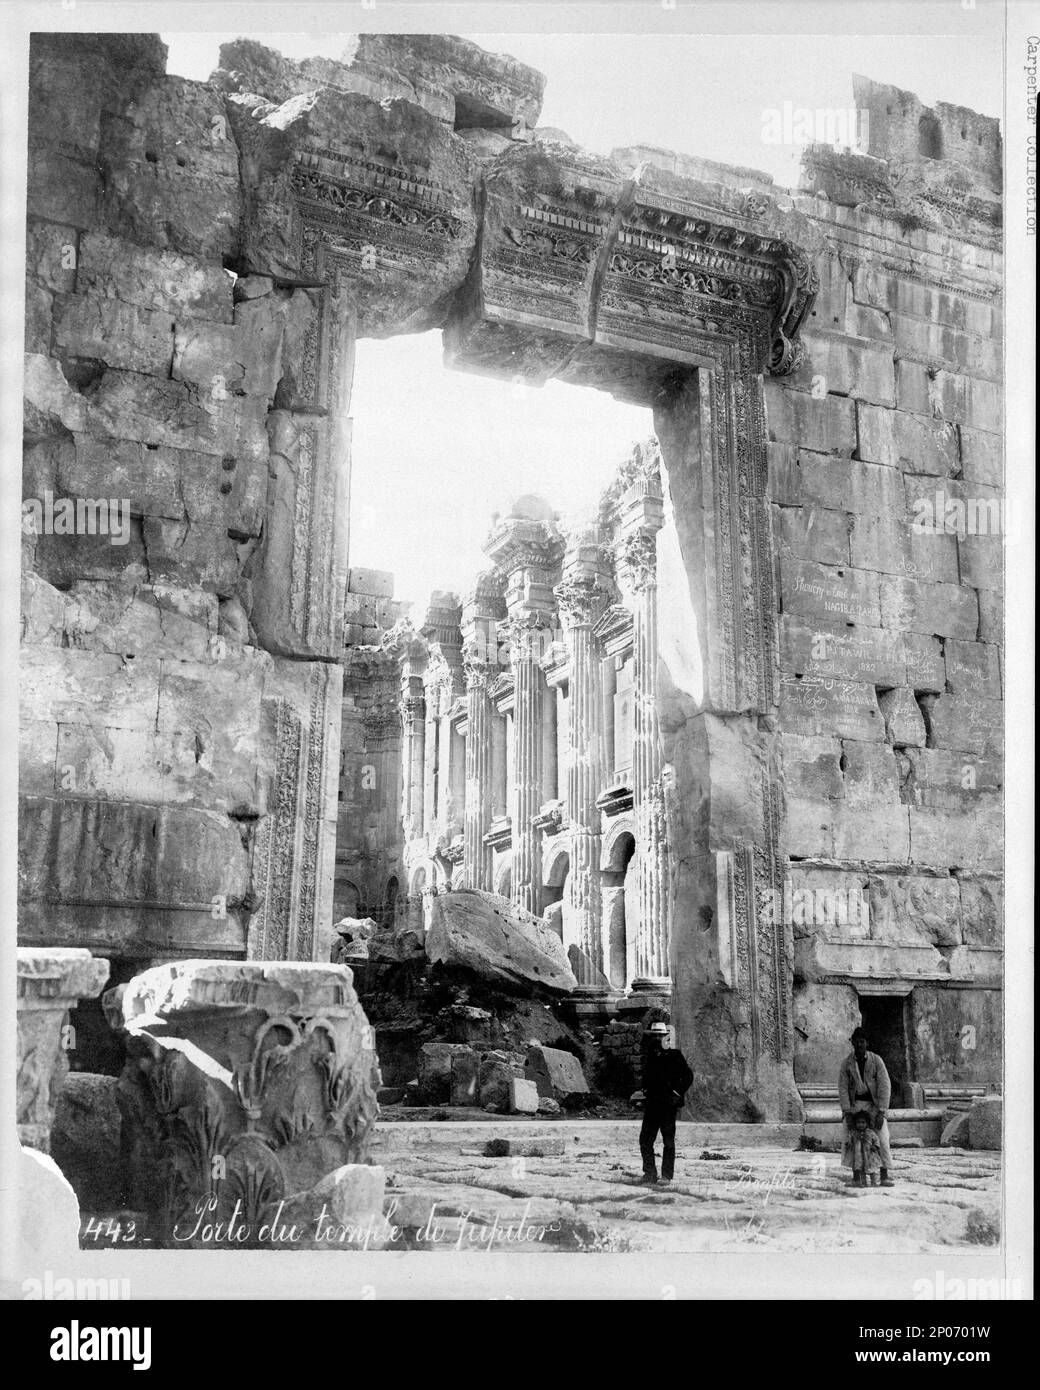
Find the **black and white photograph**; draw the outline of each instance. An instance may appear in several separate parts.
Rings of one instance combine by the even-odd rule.
[[[0,879],[8,1034],[3,1063],[4,1298],[78,1304],[40,1354],[49,1362],[115,1360],[160,1370],[172,1355],[138,1334],[148,1300],[810,1299],[855,1302],[860,1327],[835,1360],[989,1361],[992,1305],[1031,1299],[1033,631],[1037,5],[1007,3],[619,4],[66,4],[4,7],[2,815]],[[934,1302],[956,1301],[959,1332],[904,1350]],[[871,1324],[871,1301],[888,1300],[893,1334]]]

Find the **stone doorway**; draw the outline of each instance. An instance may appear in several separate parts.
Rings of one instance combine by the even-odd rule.
[[[870,1049],[878,1054],[885,1063],[892,1085],[892,1108],[900,1108],[908,1104],[907,1089],[912,1080],[908,1038],[908,995],[863,995],[859,997],[862,1025],[868,1036]]]
[[[633,982],[672,987],[677,1038],[702,1059],[713,1105],[776,1118],[800,1106],[792,1075],[791,930],[757,908],[783,896],[785,811],[780,790],[780,673],[774,539],[767,483],[766,391],[776,407],[772,428],[803,437],[820,411],[765,379],[799,369],[799,335],[820,287],[813,263],[822,238],[811,219],[763,191],[676,173],[632,149],[606,159],[573,148],[485,133],[479,151],[423,109],[391,110],[359,95],[322,88],[290,133],[271,116],[236,108],[236,136],[265,178],[242,238],[242,259],[252,272],[304,285],[308,314],[298,368],[285,386],[283,489],[290,504],[271,510],[253,596],[262,641],[315,655],[317,671],[337,670],[345,612],[336,600],[346,570],[351,393],[357,342],[441,330],[446,366],[523,387],[582,386],[653,412],[667,521],[661,534],[663,604],[659,621],[647,599],[634,623],[644,656],[646,723],[663,708],[659,754],[634,763],[641,929]],[[268,957],[317,948],[291,934],[295,902],[305,894],[307,922],[325,920],[317,889],[331,893],[336,827],[323,825],[319,845],[291,851],[304,790],[320,793],[339,752],[316,737],[332,724],[314,699],[316,734],[302,732],[274,831],[270,890],[251,927],[251,948]],[[537,907],[529,825],[541,805],[533,777],[524,781],[523,840],[512,848],[512,895],[521,907]],[[649,591],[649,545],[638,545],[629,559]],[[454,710],[438,708],[437,737],[448,739]],[[464,827],[453,824],[444,849],[453,851]],[[242,78],[263,94],[260,72]],[[283,739],[287,764],[298,745]],[[669,865],[665,846],[683,848]],[[315,767],[300,776],[305,751]]]

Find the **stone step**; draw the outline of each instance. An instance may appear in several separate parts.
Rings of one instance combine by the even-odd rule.
[[[944,1111],[927,1109],[888,1113],[888,1126],[892,1147],[920,1145],[927,1148],[939,1146],[944,1124]],[[805,1136],[819,1140],[823,1144],[840,1149],[843,1137],[843,1123],[839,1116],[814,1118],[811,1112],[804,1126]]]
[[[454,1121],[377,1124],[371,1152],[374,1161],[381,1163],[395,1154],[435,1149],[459,1150],[464,1146],[484,1145],[492,1138],[504,1137],[512,1141],[561,1135],[568,1145],[593,1146],[627,1146],[637,1150],[640,1120],[583,1120],[564,1117],[533,1121],[496,1116],[485,1121]],[[799,1124],[760,1124],[680,1122],[677,1126],[677,1144],[687,1152],[704,1149],[751,1148],[782,1148],[796,1150],[803,1126]]]

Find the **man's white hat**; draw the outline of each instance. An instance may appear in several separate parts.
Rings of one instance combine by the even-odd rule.
[[[670,1029],[669,1025],[663,1022],[654,1022],[647,1027],[645,1036],[657,1036],[666,1037],[670,1036]]]

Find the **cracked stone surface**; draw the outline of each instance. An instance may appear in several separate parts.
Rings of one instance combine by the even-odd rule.
[[[896,1150],[893,1189],[854,1189],[838,1155],[801,1152],[778,1146],[709,1148],[680,1139],[673,1183],[642,1187],[636,1125],[617,1127],[612,1140],[583,1141],[580,1126],[560,1121],[548,1132],[566,1134],[564,1157],[487,1158],[476,1142],[394,1155],[387,1193],[389,1220],[429,1233],[423,1240],[409,1233],[410,1248],[438,1251],[486,1248],[489,1228],[495,1227],[495,1250],[698,1252],[773,1251],[795,1253],[935,1253],[996,1243],[999,1226],[999,1155],[958,1150]],[[508,1239],[509,1228],[527,1239]]]

